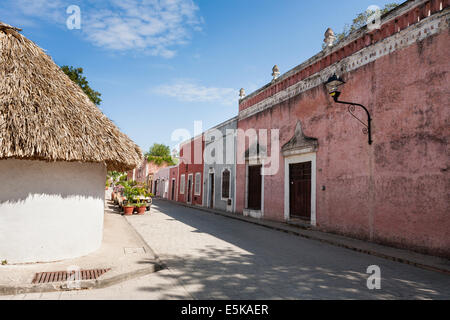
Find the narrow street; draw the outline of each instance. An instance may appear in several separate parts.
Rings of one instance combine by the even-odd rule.
[[[426,270],[337,247],[198,210],[184,207],[165,201],[155,201],[150,215],[127,217],[131,224],[166,264],[168,268],[153,274],[104,289],[75,292],[33,294],[3,297],[9,299],[450,299],[450,277],[444,274]],[[366,285],[368,275],[366,271],[369,265],[378,265],[381,269],[381,290],[369,290]]]

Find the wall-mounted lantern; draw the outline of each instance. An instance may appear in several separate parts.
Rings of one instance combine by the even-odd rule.
[[[329,93],[333,98],[336,103],[345,104],[349,105],[348,110],[351,115],[364,125],[363,133],[368,135],[368,142],[370,146],[373,142],[371,132],[371,123],[372,119],[369,112],[366,107],[360,104],[351,102],[339,101],[338,99],[341,93],[338,89],[341,85],[346,84],[343,80],[335,74],[331,76],[325,84]],[[355,106],[359,106],[366,112],[367,116],[367,124],[362,121],[352,113],[355,111]]]

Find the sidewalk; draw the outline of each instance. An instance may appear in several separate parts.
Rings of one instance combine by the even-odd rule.
[[[178,205],[196,209],[234,219],[239,220],[284,232],[289,233],[306,238],[319,241],[333,245],[372,255],[402,263],[413,265],[425,269],[450,274],[450,260],[443,258],[422,254],[415,252],[382,245],[374,243],[316,230],[298,225],[292,225],[284,223],[247,217],[237,214],[230,213],[208,208],[197,206],[193,206],[173,201],[170,202]],[[159,199],[157,200],[170,201],[165,199]]]
[[[116,211],[112,205],[106,202],[105,207],[103,242],[100,249],[86,256],[57,262],[13,265],[0,265],[0,295],[9,295],[26,293],[68,290],[66,281],[37,284],[32,284],[35,274],[39,272],[49,272],[66,271],[69,266],[76,266],[83,270],[102,269],[111,269],[95,280],[81,280],[81,289],[103,288],[127,280],[155,272],[163,268],[162,263],[125,218]]]

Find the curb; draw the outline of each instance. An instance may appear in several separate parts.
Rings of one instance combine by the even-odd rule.
[[[153,273],[163,269],[165,267],[156,263],[150,267],[145,268],[126,273],[123,273],[110,278],[93,280],[80,280],[80,287],[75,289],[67,288],[66,282],[51,283],[25,286],[0,286],[0,295],[14,295],[30,293],[56,292],[63,291],[73,291],[104,288],[129,280]]]
[[[246,217],[198,206],[194,206],[165,199],[157,199],[184,207],[194,209],[245,222],[271,229],[299,236],[307,239],[314,240],[366,254],[409,265],[428,270],[446,274],[450,274],[450,262],[443,258],[432,256],[427,256],[422,254],[393,247],[389,247],[375,243],[370,242],[366,242],[361,246],[353,245],[345,242],[349,242],[364,241],[358,239],[346,237],[334,234],[330,234],[322,231],[313,230],[296,225],[289,224],[283,225],[278,222],[272,222]],[[433,263],[425,263],[421,261],[387,253],[372,249],[364,248],[364,245],[383,246],[388,250],[400,250],[407,251],[407,253],[423,256],[421,260],[434,259],[441,259],[446,261],[445,266],[441,266]],[[326,236],[341,237],[344,239],[327,239]],[[275,225],[275,223],[279,224],[281,225]]]

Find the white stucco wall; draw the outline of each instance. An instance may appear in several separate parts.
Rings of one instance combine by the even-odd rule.
[[[99,248],[102,240],[106,170],[105,165],[96,163],[58,162],[49,162],[9,159],[0,161],[0,260],[6,260],[10,263],[37,262],[45,262],[77,257],[85,255]]]
[[[170,171],[170,167],[166,167],[158,170],[154,175],[154,181],[158,180],[158,185],[159,183],[158,190],[156,196],[168,199],[168,192]]]

